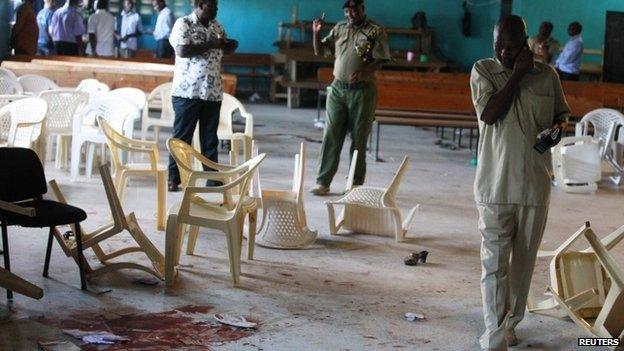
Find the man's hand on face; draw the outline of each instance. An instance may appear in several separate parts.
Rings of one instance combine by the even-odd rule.
[[[526,45],[519,54],[515,61],[514,66],[514,71],[522,76],[526,74],[532,69],[534,68],[534,59],[533,54]]]

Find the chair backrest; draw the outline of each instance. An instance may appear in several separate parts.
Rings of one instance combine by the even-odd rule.
[[[121,153],[131,146],[129,143],[132,141],[123,136],[122,132],[114,129],[103,117],[99,116],[97,120],[100,129],[106,138],[106,142],[111,152],[114,169],[118,170],[122,167],[124,163],[121,157]]]
[[[94,114],[95,118],[100,117],[104,118],[112,127],[115,131],[122,132],[124,128],[125,122],[129,119],[133,120],[138,118],[139,112],[135,104],[126,99],[114,97],[108,97],[89,104],[88,108],[85,112]]]
[[[161,120],[174,120],[175,114],[173,108],[171,93],[172,91],[172,82],[161,84],[161,85],[157,87],[149,94],[148,99],[148,103],[159,98],[161,102]]]
[[[241,116],[245,117],[249,115],[244,106],[240,101],[233,96],[224,92],[221,106],[219,124],[217,133],[219,139],[224,140],[229,140],[232,134],[233,134],[232,121],[233,114],[237,111],[240,111]],[[246,131],[245,130],[246,134],[251,133],[251,131]]]
[[[85,79],[80,82],[76,89],[76,90],[81,91],[87,92],[90,97],[90,102],[98,99],[104,98],[111,89],[105,84],[95,79]]]
[[[138,109],[142,111],[146,107],[147,103],[147,99],[146,95],[142,90],[135,88],[127,87],[123,87],[125,88],[120,88],[113,90],[109,92],[109,96],[118,97],[126,99],[130,101],[136,105]]]
[[[409,156],[406,155],[398,169],[389,185],[384,194],[383,199],[385,205],[394,207],[396,204],[395,200],[396,198],[396,194],[400,185],[401,184],[406,172],[409,164]]]
[[[83,109],[89,101],[89,93],[67,89],[65,90],[58,90],[44,91],[39,94],[39,97],[48,103],[48,113],[46,119],[46,127],[48,133],[72,133],[72,122],[75,114]]]
[[[16,202],[39,197],[47,192],[47,187],[43,167],[36,153],[32,150],[24,148],[17,148],[8,147],[4,148],[0,148],[0,176],[0,200],[8,202]]]
[[[43,91],[58,89],[58,85],[53,81],[43,76],[37,75],[22,75],[17,80],[22,87],[24,92],[27,93],[38,94]]]
[[[583,127],[584,131],[584,135],[588,135],[588,124],[591,124],[594,128],[594,138],[600,140],[602,149],[601,152],[602,156],[610,147],[615,137],[615,128],[619,126],[624,126],[624,115],[616,110],[603,108],[592,111],[583,117],[580,123]]]
[[[13,72],[12,71],[2,67],[0,67],[0,78],[7,78],[13,80],[17,80],[17,75]]]
[[[43,122],[47,113],[47,104],[44,100],[37,98],[24,98],[12,102],[0,109],[0,116],[4,115],[8,113],[11,119],[8,140],[9,146],[30,148],[38,145],[34,145],[44,133]],[[35,149],[41,157],[44,150],[40,149]]]
[[[6,94],[10,94],[14,95],[23,94],[24,91],[22,87],[18,81],[8,78],[4,77],[0,77],[0,94],[4,95]]]
[[[8,111],[5,113],[0,115],[0,143],[7,142],[11,124],[11,117]],[[7,105],[11,102],[21,99],[26,98],[26,95],[0,95],[0,108],[1,108]]]
[[[601,179],[601,167],[600,148],[598,143],[590,136],[584,136],[580,137],[568,137],[562,138],[561,142],[552,149],[553,163],[553,169],[557,183],[563,186],[564,184],[573,183],[577,184],[594,183]]]
[[[167,141],[167,147],[169,152],[176,162],[180,175],[182,187],[187,187],[190,178],[190,174],[194,171],[193,165],[196,158],[205,158],[200,152],[196,151],[193,147],[181,140],[173,138],[169,138]]]
[[[303,202],[304,184],[305,173],[306,155],[306,145],[303,141],[300,145],[300,149],[299,153],[295,156],[295,160],[293,176],[292,192],[297,194],[297,202]]]

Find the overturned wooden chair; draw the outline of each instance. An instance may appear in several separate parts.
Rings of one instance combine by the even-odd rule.
[[[295,155],[295,160],[292,189],[288,190],[262,189],[262,209],[263,217],[260,229],[255,240],[258,245],[271,248],[288,249],[296,249],[303,248],[313,243],[317,237],[317,232],[311,230],[307,227],[307,223],[304,205],[304,183],[306,156],[306,151],[305,144],[301,143],[299,154]]]
[[[611,254],[608,246],[601,242],[591,229],[588,223],[581,232],[589,242],[594,255],[599,264],[599,268],[605,279],[605,290],[595,288],[584,291],[571,298],[565,299],[554,289],[549,288],[553,298],[565,313],[569,317],[590,336],[600,338],[614,338],[620,340],[620,346],[624,341],[624,270]],[[580,308],[594,301],[596,298],[603,299],[603,305],[596,311],[596,315],[588,317],[583,315]],[[622,350],[619,346],[616,350]]]
[[[569,314],[567,310],[571,310],[583,318],[596,318],[602,310],[609,292],[609,284],[606,272],[602,266],[593,246],[581,251],[574,251],[570,250],[573,244],[584,235],[591,231],[590,225],[587,223],[554,251],[540,251],[537,257],[552,257],[550,265],[550,285],[551,297],[536,303],[531,293],[528,297],[527,304],[528,311],[536,313],[547,312],[561,318]],[[604,238],[601,243],[607,251],[611,250],[624,239],[624,225]],[[566,303],[568,307],[561,306],[561,300]]]
[[[413,207],[403,222],[401,211],[396,202],[396,194],[407,169],[409,157],[405,156],[394,177],[387,188],[382,188],[363,186],[353,187],[353,182],[358,150],[353,154],[345,196],[337,200],[325,202],[328,208],[329,228],[332,235],[337,234],[341,227],[353,232],[371,234],[394,236],[397,242],[403,241],[419,206]],[[343,211],[336,221],[335,206],[344,206]]]
[[[164,256],[142,231],[134,213],[125,214],[114,186],[108,165],[101,165],[99,169],[111,211],[113,222],[88,233],[83,232],[82,246],[84,250],[91,248],[103,266],[94,270],[85,260],[84,264],[87,277],[92,278],[118,269],[137,269],[148,273],[160,279],[164,279]],[[106,254],[100,245],[105,240],[106,240],[125,231],[127,231],[139,246],[133,247],[126,247]],[[75,237],[67,238],[57,230],[54,235],[67,256],[73,257],[77,262]],[[152,268],[134,262],[110,262],[115,258],[134,252],[144,252],[152,264]],[[50,186],[56,199],[63,204],[67,202],[55,181],[51,181]],[[72,226],[72,230],[77,229]]]

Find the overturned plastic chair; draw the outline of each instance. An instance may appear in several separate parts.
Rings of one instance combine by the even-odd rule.
[[[256,238],[256,243],[261,246],[272,248],[287,249],[296,249],[303,248],[313,243],[317,237],[317,232],[309,229],[307,225],[304,203],[304,181],[306,157],[306,148],[304,143],[301,143],[299,154],[295,155],[295,160],[292,189],[290,190],[283,190],[265,189],[261,190],[262,198],[262,207],[263,217],[260,229]]]
[[[608,281],[608,289],[605,281],[605,289],[588,289],[570,298],[566,299],[558,292],[553,289],[549,289],[554,299],[569,318],[589,335],[598,338],[619,339],[620,346],[624,343],[624,270],[610,252],[610,247],[599,240],[595,233],[590,229],[589,222],[581,232],[589,241],[594,259],[597,264],[597,269]],[[588,316],[583,314],[583,309],[578,307],[585,307],[596,299],[600,299],[603,303],[601,307],[596,309],[596,313]],[[622,347],[610,347],[620,351]]]
[[[85,260],[84,264],[87,277],[92,278],[115,270],[126,269],[135,269],[143,271],[163,280],[165,259],[163,255],[144,233],[139,225],[135,213],[125,214],[114,185],[108,165],[101,165],[99,169],[112,216],[112,222],[91,232],[83,232],[82,239],[82,246],[83,250],[91,248],[102,265],[100,268],[94,269]],[[109,253],[105,252],[101,246],[101,242],[127,231],[131,236],[138,246],[122,248]],[[77,263],[76,238],[67,238],[57,230],[54,235],[67,257],[72,257]],[[152,268],[133,262],[113,262],[112,260],[118,257],[135,252],[143,252],[151,262]],[[68,203],[54,180],[49,183],[52,193],[60,203]],[[74,233],[76,228],[72,226]]]
[[[394,177],[387,188],[382,188],[363,186],[353,188],[353,181],[357,159],[357,150],[353,153],[346,194],[338,200],[326,202],[328,210],[330,234],[335,235],[342,226],[348,230],[359,233],[386,235],[394,236],[397,242],[404,241],[407,232],[419,206],[413,207],[403,222],[401,211],[396,202],[396,194],[409,165],[409,157],[405,156]],[[344,206],[343,210],[337,221],[334,206]]]
[[[623,152],[618,146],[618,142],[615,135],[624,133],[624,114],[616,110],[603,108],[592,111],[585,115],[580,122],[576,124],[576,136],[587,136],[591,133],[590,124],[593,128],[593,137],[600,145],[600,151],[601,159],[607,162],[612,168],[614,172],[610,175],[610,179],[617,185],[621,185],[624,180],[624,158],[622,154],[616,154]]]
[[[569,137],[563,138],[559,144],[552,149],[553,170],[557,187],[569,193],[584,193],[597,191],[597,184],[601,179],[602,172],[601,167],[600,148],[598,143],[591,136],[584,136],[582,137]]]
[[[589,231],[591,224],[587,223],[554,251],[539,251],[538,257],[552,257],[549,268],[550,272],[550,286],[548,290],[552,292],[551,297],[539,302],[535,302],[532,294],[528,294],[527,307],[530,312],[538,313],[547,312],[561,318],[567,315],[566,310],[560,302],[564,300],[568,308],[584,318],[596,318],[605,303],[609,288],[605,273],[593,246],[581,251],[570,250],[573,244]],[[602,244],[606,250],[611,250],[624,239],[624,225],[604,238]],[[560,300],[556,299],[552,293],[557,294]]]

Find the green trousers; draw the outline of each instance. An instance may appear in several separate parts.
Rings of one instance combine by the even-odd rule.
[[[317,184],[329,187],[338,168],[342,148],[348,131],[351,139],[350,155],[353,156],[353,151],[358,150],[358,157],[354,180],[354,185],[360,185],[364,183],[366,171],[366,158],[367,142],[371,129],[377,102],[377,92],[374,82],[366,83],[359,83],[358,88],[349,88],[345,85],[335,81],[329,89],[326,106],[326,123],[320,157],[317,180]]]

